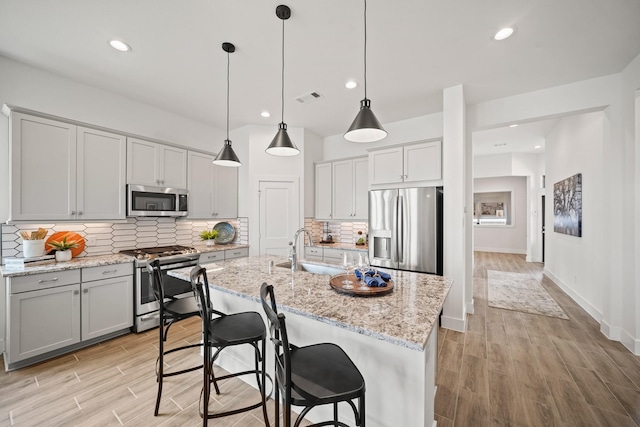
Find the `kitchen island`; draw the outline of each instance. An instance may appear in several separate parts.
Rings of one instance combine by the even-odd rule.
[[[346,351],[363,374],[367,385],[366,400],[367,425],[371,427],[408,426],[432,426],[434,422],[435,373],[436,367],[438,317],[452,282],[439,276],[401,271],[387,270],[395,284],[394,292],[376,297],[355,297],[338,293],[329,286],[330,276],[298,270],[294,272],[276,265],[288,262],[285,258],[273,256],[256,256],[205,265],[215,308],[228,313],[253,310],[264,316],[259,297],[259,290],[263,281],[273,285],[279,310],[286,315],[290,341],[299,346],[322,342],[335,342]],[[252,364],[252,355],[244,349],[227,349],[217,362],[222,367],[232,371],[245,369]],[[315,408],[306,417],[312,421],[330,418],[331,408]],[[340,420],[353,425],[353,414],[345,406],[340,412]],[[169,271],[173,277],[189,280],[190,268]],[[273,351],[268,345],[267,366],[273,367]],[[275,266],[269,272],[269,264],[271,260]]]

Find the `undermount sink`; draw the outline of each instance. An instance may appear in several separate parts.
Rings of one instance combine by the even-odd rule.
[[[344,270],[338,267],[335,267],[302,261],[303,262],[298,263],[298,270],[305,271],[314,274],[318,274],[335,275],[344,273]],[[284,268],[291,269],[291,262],[286,262],[277,264],[275,266]]]

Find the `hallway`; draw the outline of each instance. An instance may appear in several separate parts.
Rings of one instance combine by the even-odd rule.
[[[542,273],[543,263],[526,263],[524,255],[476,252],[473,278],[475,314],[469,315],[467,333],[462,333],[440,328],[436,402],[434,406],[439,427],[456,426],[640,426],[640,357],[635,356],[619,343],[609,340],[599,332],[599,324]],[[487,303],[487,270],[493,270],[528,273],[537,278],[571,319],[567,320],[489,307]]]

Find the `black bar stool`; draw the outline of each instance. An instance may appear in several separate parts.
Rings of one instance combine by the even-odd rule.
[[[279,427],[279,393],[283,393],[283,419],[285,427],[291,427],[291,405],[305,406],[296,419],[294,426],[298,427],[306,415],[313,407],[326,404],[333,404],[334,420],[313,424],[313,426],[331,426],[350,427],[338,419],[338,402],[347,402],[352,408],[357,426],[365,427],[365,382],[360,372],[345,352],[337,345],[330,343],[323,343],[300,347],[289,344],[284,315],[277,312],[273,286],[263,283],[260,292],[261,302],[269,322],[271,339],[275,350],[275,395],[276,427]],[[353,404],[352,399],[358,399],[358,408]]]
[[[167,338],[170,327],[175,323],[181,320],[200,315],[196,301],[193,297],[181,298],[165,298],[164,286],[159,259],[148,262],[147,267],[154,295],[159,304],[159,317],[160,321],[159,330],[159,354],[156,363],[156,372],[158,387],[154,416],[158,416],[163,384],[163,378],[178,375],[200,369],[203,365],[196,366],[177,371],[169,372],[164,372],[164,356],[174,352],[196,347],[202,346],[201,343],[182,346],[165,351],[164,344]]]
[[[207,426],[208,419],[218,418],[252,410],[261,406],[266,427],[270,426],[266,409],[266,401],[267,397],[265,393],[267,375],[265,371],[266,329],[262,318],[258,312],[244,312],[232,314],[225,314],[213,309],[210,297],[206,268],[198,266],[192,270],[190,275],[192,285],[202,320],[202,328],[204,348],[204,356],[203,361],[204,369],[202,397],[203,407],[200,414],[203,418],[203,425]],[[209,413],[208,406],[212,382],[217,394],[221,394],[217,383],[222,380],[249,374],[255,374],[256,379],[261,396],[261,401],[241,408],[222,412]],[[219,355],[224,348],[245,344],[253,347],[254,353],[255,369],[234,373],[218,377],[214,374],[213,365]],[[212,348],[216,349],[212,355]]]

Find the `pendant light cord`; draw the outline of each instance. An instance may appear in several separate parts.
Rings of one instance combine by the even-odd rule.
[[[226,139],[228,142],[229,138],[229,122],[230,100],[230,52],[227,52],[227,107],[226,128]]]
[[[285,79],[284,75],[285,71],[285,58],[284,60],[285,52],[285,21],[283,18],[282,23],[282,62],[281,91],[281,122],[284,123],[284,85]]]
[[[364,94],[364,98],[367,99],[367,15],[367,4],[366,0],[364,0]]]

